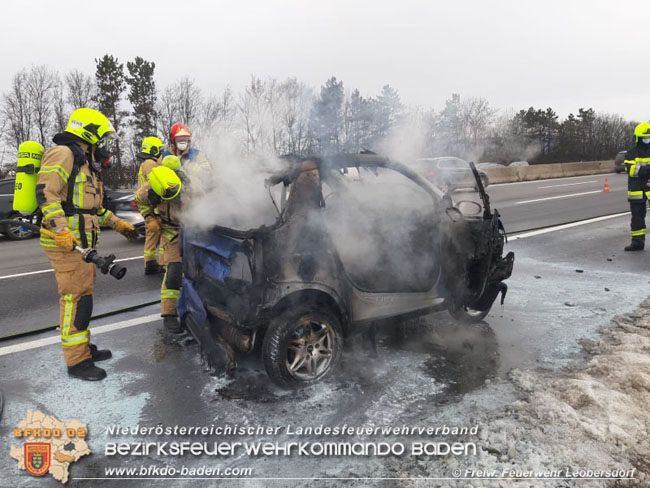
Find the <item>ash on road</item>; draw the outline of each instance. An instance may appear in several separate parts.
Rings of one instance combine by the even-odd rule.
[[[109,377],[97,385],[67,379],[58,344],[0,355],[0,374],[5,401],[0,437],[12,441],[12,430],[29,409],[39,409],[65,421],[75,418],[89,425],[92,455],[71,467],[71,486],[116,486],[117,480],[81,480],[106,476],[105,468],[177,465],[253,468],[252,478],[401,478],[388,480],[359,480],[348,482],[353,486],[609,486],[616,482],[563,480],[425,480],[421,478],[452,477],[455,469],[555,469],[566,468],[604,470],[636,468],[636,479],[629,486],[646,484],[648,448],[645,438],[650,419],[644,415],[650,375],[645,357],[650,345],[650,305],[646,301],[636,314],[624,315],[650,295],[648,252],[630,255],[619,250],[627,237],[628,217],[624,217],[510,242],[507,249],[516,251],[518,260],[504,309],[497,304],[484,325],[468,326],[455,325],[444,313],[383,329],[376,358],[359,343],[349,343],[339,375],[328,381],[296,392],[277,389],[269,381],[260,362],[253,358],[242,361],[233,378],[212,378],[202,370],[196,344],[174,341],[161,333],[159,321],[93,335],[95,343],[113,349],[115,358],[106,364]],[[392,435],[342,437],[336,440],[354,442],[381,441],[407,444],[423,441],[475,443],[478,453],[465,456],[280,456],[238,456],[216,459],[155,456],[104,456],[107,442],[207,440],[201,437],[169,439],[107,434],[107,426],[208,426],[212,424],[281,427],[278,435],[210,437],[208,441],[328,441],[322,436],[297,436],[286,433],[286,426],[421,427],[480,427],[477,435],[450,436]],[[341,480],[248,480],[229,483],[245,486],[341,486]],[[31,486],[33,480],[9,461],[0,464],[0,486]],[[134,486],[214,486],[214,480],[128,481]],[[104,324],[158,312],[156,306],[100,321],[92,325],[99,332]],[[60,486],[48,478],[39,480],[39,486]],[[11,345],[20,346],[21,341],[4,341],[0,354]]]

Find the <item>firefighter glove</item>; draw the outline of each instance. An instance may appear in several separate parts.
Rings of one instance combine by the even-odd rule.
[[[151,231],[157,233],[161,232],[161,226],[160,221],[157,217],[150,216],[145,219],[146,227]]]
[[[77,241],[73,233],[67,228],[63,228],[63,229],[56,231],[54,237],[55,244],[57,247],[61,247],[67,250],[73,250],[75,244],[77,244]]]
[[[115,230],[120,233],[124,236],[129,240],[134,240],[138,238],[138,234],[134,226],[128,222],[124,220],[119,220],[115,226]]]

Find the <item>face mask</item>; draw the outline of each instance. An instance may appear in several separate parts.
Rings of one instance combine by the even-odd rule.
[[[108,169],[111,165],[111,161],[113,142],[114,137],[109,134],[100,140],[95,148],[94,155],[94,161],[99,164],[102,169]]]
[[[180,141],[176,143],[176,148],[182,152],[186,150],[188,148],[189,142],[185,141]]]
[[[95,150],[94,155],[95,161],[100,164],[102,168],[108,168],[110,165],[111,154],[107,148],[102,146],[98,146]]]
[[[640,140],[645,144],[650,144],[650,138],[645,138],[643,139]]]

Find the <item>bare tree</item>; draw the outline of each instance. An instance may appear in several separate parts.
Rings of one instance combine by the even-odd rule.
[[[246,86],[243,93],[240,96],[240,100],[238,106],[245,135],[244,148],[247,153],[254,153],[262,145],[263,131],[260,122],[263,117],[262,113],[263,107],[263,96],[264,88],[262,80],[252,75],[250,84]]]
[[[94,103],[93,101],[95,97],[96,85],[92,78],[77,70],[71,70],[65,77],[65,82],[67,89],[67,95],[66,100],[73,110],[78,108],[85,107],[94,108]]]
[[[171,126],[180,120],[177,100],[173,86],[168,86],[163,90],[156,103],[156,118],[158,126],[157,129],[158,133],[163,134],[168,134]]]
[[[222,110],[221,99],[213,94],[204,99],[200,109],[199,124],[202,131],[210,132],[216,122],[220,119]]]
[[[298,154],[302,154],[306,153],[310,145],[309,118],[313,101],[313,92],[303,83],[298,82],[296,78],[289,78],[279,86],[282,103],[282,109],[280,122],[283,126],[283,137],[281,151],[285,153]]]
[[[53,97],[52,102],[54,115],[53,119],[54,129],[57,132],[61,132],[65,130],[67,123],[68,112],[69,112],[65,97],[64,85],[59,78],[53,90]]]
[[[231,89],[227,86],[222,94],[220,103],[221,107],[220,114],[220,122],[227,124],[232,123],[235,118],[237,113],[237,109],[233,94]]]
[[[202,97],[201,90],[195,85],[194,81],[186,77],[182,79],[175,85],[174,90],[177,102],[177,108],[180,121],[190,126],[198,121],[200,113],[202,101]]]
[[[473,145],[477,144],[480,138],[486,137],[488,133],[491,124],[494,120],[497,110],[490,107],[489,102],[484,98],[471,97],[464,100],[461,104],[461,123],[466,132],[466,135]]]
[[[32,130],[32,116],[33,112],[32,101],[29,95],[28,84],[27,80],[28,76],[27,72],[24,70],[15,75],[12,81],[12,85],[9,92],[4,94],[2,100],[2,114],[8,126],[4,133],[8,143],[16,149],[22,142],[31,138]]]
[[[174,123],[181,122],[188,125],[194,130],[193,125],[201,124],[215,114],[213,113],[218,110],[214,104],[214,100],[210,99],[204,104],[201,91],[191,79],[184,78],[174,84],[166,87],[159,96],[156,105],[156,119],[158,132],[162,134],[168,134],[170,128]]]
[[[27,87],[29,96],[32,100],[33,116],[33,121],[38,137],[38,141],[42,144],[46,144],[46,136],[50,131],[52,126],[54,109],[52,101],[54,97],[54,90],[58,82],[58,75],[45,66],[35,66],[30,69],[27,79]]]
[[[240,97],[238,108],[241,117],[240,121],[244,134],[243,145],[247,153],[278,153],[285,152],[288,145],[287,141],[286,122],[287,113],[286,90],[274,79],[263,80],[257,77],[253,76]]]

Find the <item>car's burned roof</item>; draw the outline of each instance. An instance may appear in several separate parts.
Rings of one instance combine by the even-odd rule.
[[[446,210],[454,207],[449,193],[442,190],[419,173],[405,164],[370,152],[356,154],[341,154],[329,156],[316,156],[302,157],[294,155],[287,155],[279,158],[287,163],[284,169],[274,172],[265,181],[267,187],[272,187],[281,183],[287,186],[292,185],[291,192],[293,196],[300,193],[300,203],[296,202],[290,204],[294,209],[317,205],[312,202],[322,202],[322,190],[320,184],[306,184],[301,175],[317,173],[316,179],[325,182],[330,182],[334,178],[349,169],[365,169],[371,172],[375,172],[380,168],[395,171],[412,181],[431,197],[432,204],[440,210]],[[215,225],[212,229],[224,235],[239,239],[248,239],[272,231],[283,224],[283,218],[287,216],[278,210],[279,217],[273,225],[246,230],[240,230]],[[262,166],[270,167],[262,162]],[[287,213],[292,213],[290,208]]]
[[[444,194],[441,190],[430,183],[418,173],[402,163],[373,153],[366,152],[358,154],[342,154],[331,156],[319,156],[301,157],[290,155],[281,158],[290,162],[290,166],[287,170],[274,174],[270,179],[270,183],[288,182],[293,180],[298,176],[301,166],[310,162],[314,164],[321,172],[321,178],[327,178],[327,172],[355,168],[364,168],[370,170],[377,168],[385,168],[393,170],[412,180],[420,186],[436,200],[442,199]]]

